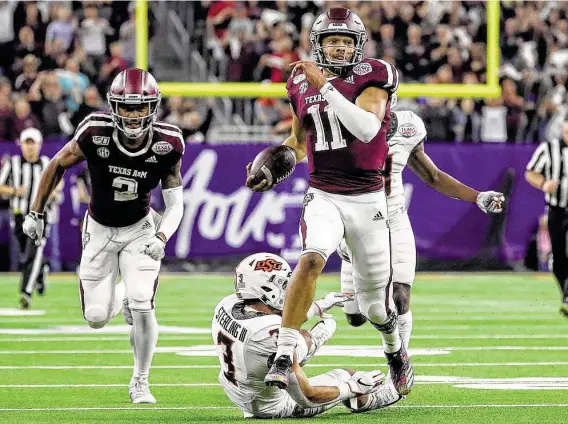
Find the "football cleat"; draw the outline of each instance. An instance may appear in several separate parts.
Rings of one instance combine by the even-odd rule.
[[[405,344],[401,344],[401,348],[398,352],[392,353],[385,353],[389,367],[392,381],[396,390],[400,395],[404,396],[409,394],[413,385],[414,377],[412,366],[404,345]]]
[[[20,309],[25,310],[29,309],[31,305],[31,302],[32,300],[30,295],[23,293],[22,293],[20,297],[20,302],[19,300],[20,305]]]
[[[133,376],[129,384],[129,395],[132,400],[133,395],[137,389],[137,384],[139,380],[138,378],[135,378]]]
[[[268,373],[265,377],[264,381],[267,386],[275,386],[281,389],[286,389],[289,383],[289,376],[291,372],[292,362],[290,356],[286,355],[282,355],[276,359],[270,368]]]
[[[155,404],[156,400],[149,390],[148,381],[136,381],[133,386],[131,390],[129,385],[129,391],[131,399],[133,404]]]
[[[37,284],[37,292],[40,296],[44,295],[48,288],[48,279],[50,268],[48,264],[44,264],[42,268],[42,281],[38,281]]]
[[[122,309],[123,315],[125,322],[129,325],[133,325],[133,320],[132,313],[129,307],[128,300],[126,297],[123,300],[123,305]]]

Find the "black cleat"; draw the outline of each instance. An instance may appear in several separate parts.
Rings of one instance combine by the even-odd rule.
[[[265,377],[264,381],[267,386],[275,386],[281,389],[286,389],[289,383],[289,376],[291,372],[292,363],[291,358],[287,355],[282,355],[276,359],[270,368],[268,373]]]
[[[29,309],[29,308],[31,305],[31,296],[27,294],[23,293],[22,293],[20,297],[20,302],[19,300],[20,305],[20,309],[25,310]]]
[[[412,366],[404,345],[405,344],[401,344],[401,348],[398,352],[392,353],[385,353],[389,367],[392,381],[396,390],[401,396],[405,396],[409,394],[413,385],[414,377]]]

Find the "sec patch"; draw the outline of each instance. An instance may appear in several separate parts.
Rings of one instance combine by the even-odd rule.
[[[161,142],[158,142],[152,146],[152,151],[157,154],[160,155],[165,155],[173,150],[173,146],[169,143],[164,141],[159,141]]]
[[[353,73],[358,74],[356,75],[362,76],[368,74],[373,71],[372,70],[372,66],[368,63],[360,63],[353,68]]]
[[[398,130],[400,134],[404,137],[409,138],[415,136],[417,132],[417,127],[413,124],[404,124],[400,126]]]

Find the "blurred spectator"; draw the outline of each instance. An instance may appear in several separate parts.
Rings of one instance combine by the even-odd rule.
[[[135,63],[136,41],[135,14],[135,2],[131,1],[128,7],[129,19],[121,25],[119,33],[123,48],[123,57],[126,61],[128,67],[133,67]]]
[[[35,37],[32,29],[26,25],[20,29],[18,39],[19,37],[19,41],[16,46],[15,51],[15,61],[13,66],[13,70],[16,75],[21,72],[23,64],[22,62],[24,58],[29,55],[33,55],[37,58],[42,58],[42,49],[38,47],[35,41]]]
[[[127,68],[127,62],[122,56],[122,47],[121,43],[117,42],[116,43],[112,43],[110,47],[111,55],[105,62],[101,69],[99,77],[99,87],[101,91],[106,92],[113,80],[119,73]]]
[[[99,17],[97,8],[93,3],[84,8],[85,18],[80,25],[80,29],[81,43],[85,53],[88,57],[92,58],[97,68],[101,66],[104,61],[104,56],[106,52],[106,36],[114,34],[114,31],[107,20]]]
[[[18,92],[27,93],[37,78],[38,72],[39,60],[34,55],[30,54],[23,59],[22,73],[18,75],[14,83],[14,89]]]
[[[66,104],[63,98],[61,87],[59,83],[57,75],[53,72],[41,72],[29,91],[28,96],[33,111],[40,119],[43,125],[43,132],[46,138],[55,137],[59,135],[68,134],[72,134],[73,128],[66,115]]]
[[[191,99],[186,99],[176,96],[170,98],[167,103],[165,115],[163,121],[179,126],[186,140],[189,136],[193,142],[202,142],[209,129],[213,116],[212,105],[209,101],[206,114],[203,119],[198,112],[196,103]]]
[[[505,79],[502,83],[502,94],[503,104],[507,109],[507,115],[506,119],[507,125],[507,137],[509,142],[513,142],[520,141],[520,137],[526,125],[524,111],[524,99],[517,94],[517,87],[515,82],[511,79]]]
[[[76,128],[85,117],[94,112],[101,111],[105,110],[105,104],[102,100],[95,86],[89,86],[85,91],[83,98],[83,103],[79,106],[78,110],[74,113],[70,120],[73,127]]]
[[[33,31],[35,40],[39,45],[43,45],[45,41],[47,28],[42,12],[35,1],[27,1],[25,2],[19,2],[15,15],[16,26],[19,31],[22,27],[27,26]]]
[[[67,108],[70,112],[75,112],[79,107],[82,102],[82,97],[84,92],[89,85],[89,80],[84,74],[80,73],[79,65],[75,59],[72,58],[68,59],[64,70],[57,70],[56,73],[64,97],[66,98]]]
[[[29,102],[24,97],[17,99],[14,104],[14,111],[12,135],[11,139],[17,140],[22,131],[27,128],[36,128],[40,129],[41,126],[36,116],[32,114]]]
[[[417,25],[409,25],[407,32],[408,42],[402,51],[401,59],[398,63],[398,67],[408,81],[419,81],[423,74],[423,70],[429,62],[425,56],[426,48],[422,40],[422,29]]]
[[[286,32],[286,25],[283,23],[278,23],[271,29],[271,40],[269,44],[270,53],[265,54],[260,58],[257,72],[262,72],[264,67],[270,68],[270,80],[273,82],[285,82],[291,71],[289,64],[295,61],[299,60],[299,56],[293,49],[293,42]]]
[[[46,34],[45,51],[47,54],[51,54],[54,50],[58,52],[63,51],[67,51],[71,46],[73,39],[73,34],[74,30],[69,9],[62,5],[55,5],[54,8],[55,20],[49,23]],[[56,46],[58,40],[60,44]]]
[[[476,142],[480,140],[480,135],[481,119],[478,112],[475,109],[475,102],[471,99],[462,99],[458,107],[456,107],[456,123],[455,127],[456,133],[456,141],[467,142]]]
[[[480,140],[486,142],[507,142],[507,108],[503,104],[503,100],[499,98],[497,99],[485,99],[485,105],[481,109],[482,118]]]
[[[13,116],[12,103],[9,95],[5,92],[0,92],[0,141],[11,141],[12,132],[13,124]]]
[[[2,73],[11,77],[11,70],[14,59],[15,37],[14,11],[17,5],[17,3],[13,1],[2,1],[0,4],[0,66]]]

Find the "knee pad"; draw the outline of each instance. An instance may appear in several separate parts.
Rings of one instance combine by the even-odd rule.
[[[84,317],[90,327],[95,329],[99,329],[103,327],[108,321],[109,311],[104,308],[104,307],[100,305],[96,305],[89,308],[84,311]]]
[[[382,325],[388,322],[390,313],[395,309],[391,299],[386,299],[386,290],[370,290],[357,293],[357,300],[361,313],[370,321],[376,324]],[[393,306],[387,310],[387,309],[387,301]]]
[[[154,307],[153,302],[153,298],[151,301],[150,299],[146,300],[139,300],[129,296],[128,300],[129,308],[134,311],[149,311],[153,309]]]
[[[367,319],[363,314],[359,313],[352,314],[348,313],[346,313],[346,318],[350,326],[355,327],[359,327],[366,323]]]
[[[370,320],[372,325],[378,330],[382,333],[388,334],[392,334],[397,327],[398,321],[398,316],[396,311],[392,310],[388,315],[387,320],[384,322],[379,324]]]

